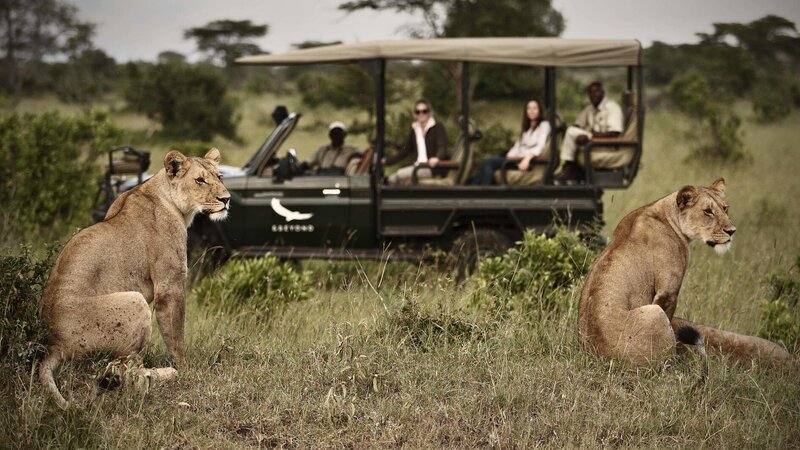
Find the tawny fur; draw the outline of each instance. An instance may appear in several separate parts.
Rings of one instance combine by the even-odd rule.
[[[792,356],[780,346],[764,339],[718,330],[673,317],[689,257],[689,243],[693,240],[701,240],[722,253],[729,248],[735,228],[727,213],[724,180],[718,179],[710,187],[688,186],[655,202],[635,210],[624,217],[615,230],[610,244],[592,266],[583,287],[579,309],[579,334],[584,345],[604,357],[620,359],[639,366],[660,363],[675,352],[676,344],[675,331],[689,325],[700,333],[710,353],[723,354],[734,360],[743,361],[761,359],[779,367],[793,361]]]
[[[222,183],[218,172],[219,150],[211,149],[203,158],[187,157],[176,151],[170,152],[164,159],[164,168],[144,183],[118,197],[108,211],[104,221],[82,230],[67,243],[55,263],[44,289],[42,299],[42,317],[50,329],[47,353],[40,367],[40,380],[62,408],[68,406],[53,380],[53,371],[63,359],[79,357],[98,351],[108,352],[116,358],[145,350],[151,334],[151,311],[148,304],[153,303],[160,331],[173,361],[180,367],[184,365],[184,292],[187,270],[186,260],[187,228],[197,213],[205,212],[214,220],[222,220],[227,214],[228,192]],[[156,371],[152,373],[174,374],[174,371]]]

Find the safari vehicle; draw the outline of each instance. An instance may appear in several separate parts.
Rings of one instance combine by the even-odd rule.
[[[625,189],[635,180],[641,156],[644,112],[641,103],[643,86],[640,42],[633,40],[577,40],[550,38],[467,38],[369,42],[332,45],[276,54],[243,57],[236,62],[249,65],[360,64],[372,75],[376,88],[374,145],[343,175],[311,175],[293,172],[296,152],[285,144],[303,116],[297,111],[278,124],[241,170],[230,170],[223,180],[231,195],[231,210],[228,221],[214,223],[200,219],[192,227],[191,234],[207,245],[222,247],[226,255],[256,256],[269,252],[283,258],[379,258],[389,252],[396,258],[418,258],[428,249],[467,251],[467,255],[503,249],[519,239],[526,228],[546,233],[556,217],[573,228],[585,229],[602,220],[602,189]],[[439,164],[449,170],[446,178],[422,179],[413,176],[412,186],[386,186],[381,161],[386,149],[385,130],[387,60],[432,60],[458,62],[463,92],[468,92],[470,63],[486,63],[543,67],[545,88],[544,103],[550,117],[558,117],[556,93],[557,71],[563,67],[619,67],[627,70],[626,113],[627,130],[621,137],[594,140],[584,147],[582,158],[588,175],[585,185],[555,186],[552,177],[558,166],[559,127],[553,127],[546,159],[534,164],[526,174],[517,170],[513,161],[496,174],[497,186],[471,186],[466,184],[474,163],[474,147],[480,144],[480,131],[469,118],[469,95],[463,95],[459,136],[452,149],[452,159]]]

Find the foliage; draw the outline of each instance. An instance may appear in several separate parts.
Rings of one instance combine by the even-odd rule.
[[[99,154],[116,142],[122,132],[103,113],[93,112],[75,117],[63,117],[56,113],[13,115],[0,118],[0,200],[5,206],[0,214],[0,223],[5,231],[1,239],[8,239],[16,235],[31,237],[36,233],[44,233],[46,229],[51,236],[58,236],[74,227],[86,225],[100,173],[96,160]]]
[[[45,0],[31,1],[12,0],[0,2],[0,39],[5,51],[4,63],[2,69],[6,90],[18,97],[22,94],[23,85],[28,81],[36,78],[45,58],[74,55],[91,48],[91,39],[94,33],[94,24],[78,21],[76,7],[62,0]]]
[[[324,104],[329,104],[337,108],[356,108],[369,111],[371,116],[374,114],[375,84],[367,71],[359,65],[351,64],[337,67],[331,72],[319,71],[304,71],[297,80],[297,87],[301,94],[303,103],[309,106],[314,107]]]
[[[227,94],[227,81],[214,68],[206,65],[192,65],[174,62],[164,64],[146,65],[129,63],[126,68],[129,84],[126,90],[126,99],[131,107],[162,123],[165,135],[179,136],[183,139],[211,140],[216,133],[231,139],[236,139],[236,125],[238,118],[235,114],[235,103]]]
[[[694,119],[696,124],[704,122],[704,126],[695,128],[690,131],[697,143],[692,149],[689,159],[714,160],[728,162],[736,162],[744,159],[746,155],[740,129],[741,119],[734,113],[725,111],[721,93],[714,91],[708,81],[699,72],[689,72],[673,79],[668,88],[668,94],[672,102],[680,111],[684,112]]]
[[[311,295],[312,287],[309,273],[297,270],[293,265],[280,262],[276,256],[267,255],[256,259],[236,260],[230,261],[215,274],[201,281],[193,292],[199,304],[206,306],[212,310],[233,314],[241,313],[246,315],[255,314],[261,319],[268,320],[290,302],[305,300]]]
[[[261,48],[251,40],[267,35],[269,25],[257,25],[248,20],[215,20],[203,26],[187,29],[184,33],[184,38],[195,40],[199,51],[206,54],[210,62],[229,68],[233,66],[237,58],[244,56],[262,53]]]
[[[794,264],[788,272],[771,275],[766,279],[771,291],[769,298],[762,300],[760,304],[761,314],[761,321],[759,331],[759,336],[768,339],[779,342],[787,348],[796,352],[800,352],[800,277],[798,273],[800,269],[800,256],[798,256]]]
[[[0,308],[3,312],[0,316],[0,358],[5,366],[4,369],[29,371],[34,361],[43,355],[47,329],[40,317],[39,306],[43,288],[59,248],[54,245],[47,248],[46,255],[41,259],[36,258],[29,247],[21,247],[17,255],[0,255]]]
[[[753,100],[756,112],[761,121],[772,121],[784,117],[792,106],[790,99],[792,95],[786,95],[796,83],[796,69],[800,63],[800,39],[794,23],[782,17],[769,15],[748,23],[713,23],[714,31],[710,33],[698,33],[700,41],[695,44],[670,45],[657,41],[645,51],[647,78],[652,83],[665,85],[691,71],[697,72],[706,79],[716,94],[723,94],[737,98],[748,97]]]
[[[559,226],[552,237],[530,230],[526,231],[521,242],[507,251],[504,255],[486,259],[480,263],[477,275],[478,281],[485,291],[498,299],[505,308],[517,309],[511,303],[519,296],[525,297],[517,300],[523,302],[522,309],[528,309],[535,305],[529,304],[531,296],[539,296],[543,301],[534,306],[547,310],[558,309],[563,306],[558,303],[558,291],[577,286],[586,274],[597,255],[596,251],[588,247],[577,232]]]
[[[115,60],[100,49],[84,50],[78,55],[70,57],[67,63],[57,64],[52,67],[56,95],[63,101],[69,103],[77,103],[87,105],[100,96],[111,91],[119,75]]]

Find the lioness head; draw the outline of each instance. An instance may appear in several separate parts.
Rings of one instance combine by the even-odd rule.
[[[184,214],[187,218],[187,225],[196,213],[205,213],[213,220],[217,221],[225,219],[228,213],[230,194],[223,184],[218,167],[220,160],[220,153],[218,149],[212,147],[203,158],[195,157],[188,157],[177,151],[172,151],[167,154],[164,160],[164,165],[171,192],[171,196],[176,205]]]
[[[715,249],[718,254],[724,253],[730,248],[733,234],[737,230],[728,215],[728,204],[724,201],[725,187],[724,179],[720,178],[707,188],[698,186],[685,186],[678,191],[676,199],[679,210],[679,221],[682,232],[691,239],[699,239]]]

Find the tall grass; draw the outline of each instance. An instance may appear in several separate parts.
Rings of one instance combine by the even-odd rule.
[[[146,395],[121,389],[103,395],[94,405],[60,411],[44,394],[28,373],[17,373],[4,384],[0,425],[0,447],[185,448],[387,448],[565,447],[584,446],[656,447],[797,448],[800,444],[800,391],[797,374],[748,365],[733,366],[712,358],[709,379],[703,388],[693,389],[699,367],[691,353],[650,371],[626,369],[585,354],[577,343],[576,310],[540,316],[522,314],[492,315],[472,306],[478,283],[459,285],[424,264],[353,263],[349,275],[333,276],[342,266],[317,262],[302,266],[314,273],[315,293],[305,301],[288,303],[268,324],[251,315],[234,314],[201,306],[191,294],[188,299],[186,326],[188,365],[173,383],[153,386]],[[608,191],[604,197],[607,235],[627,212],[688,184],[708,184],[719,176],[726,177],[731,214],[738,230],[731,253],[720,258],[703,246],[694,246],[676,314],[710,325],[755,335],[759,328],[759,301],[766,296],[768,274],[787,269],[800,253],[800,178],[795,176],[800,166],[792,145],[800,119],[796,112],[780,124],[758,125],[746,120],[745,140],[754,158],[750,165],[712,167],[682,163],[690,147],[682,131],[689,123],[681,116],[664,111],[650,111],[647,118],[645,155],[640,176],[628,191]],[[63,390],[82,406],[87,400],[95,363],[65,365],[56,376]],[[162,341],[155,335],[144,361],[149,366],[163,366],[168,360]],[[580,291],[578,287],[568,290],[569,304],[575,304]],[[536,293],[522,293],[521,297],[536,301]]]

